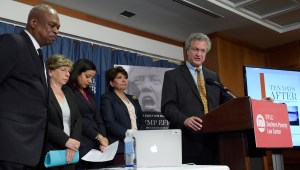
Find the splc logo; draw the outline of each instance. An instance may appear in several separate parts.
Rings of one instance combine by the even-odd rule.
[[[256,123],[257,127],[260,132],[264,132],[265,130],[266,124],[264,119],[262,115],[260,114],[259,113],[256,117]]]

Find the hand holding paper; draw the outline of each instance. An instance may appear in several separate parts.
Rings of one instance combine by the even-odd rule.
[[[81,158],[83,160],[91,162],[102,162],[109,161],[113,159],[117,151],[118,146],[119,142],[120,141],[117,141],[112,144],[108,146],[104,149],[103,154],[101,151],[94,149],[90,150],[86,155]]]

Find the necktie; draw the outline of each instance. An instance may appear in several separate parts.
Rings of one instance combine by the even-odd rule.
[[[39,56],[40,59],[44,66],[43,58],[43,55],[42,50],[40,47],[39,49],[37,49]]]
[[[42,63],[42,66],[44,70],[46,82],[47,86],[49,84],[48,80],[49,80],[47,77],[47,69],[45,69],[45,67],[43,57],[42,49],[40,48],[38,49],[37,49],[41,63]]]
[[[204,108],[205,115],[207,112],[208,114],[208,107],[206,95],[206,92],[204,80],[203,81],[202,75],[200,71],[200,68],[196,68],[197,76],[197,85],[200,92],[199,92]]]

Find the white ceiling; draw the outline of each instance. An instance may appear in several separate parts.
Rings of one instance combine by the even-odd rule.
[[[127,26],[140,30],[172,39],[183,42],[191,32],[201,32],[208,34],[215,32],[219,32],[245,42],[264,49],[294,41],[299,40],[300,30],[300,0],[187,0],[96,0],[43,0],[53,4],[85,13],[89,15]],[[129,19],[119,14],[124,11],[129,11],[137,14]],[[220,17],[211,16],[203,13],[201,8],[207,9],[209,13],[220,15]]]

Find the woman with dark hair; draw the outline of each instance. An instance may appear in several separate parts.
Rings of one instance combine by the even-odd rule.
[[[142,115],[142,111],[138,101],[137,97],[127,94],[124,92],[128,85],[128,75],[125,69],[119,66],[108,70],[106,75],[109,92],[105,94],[101,98],[101,103],[100,107],[103,118],[107,131],[107,137],[110,143],[117,141],[119,141],[119,145],[117,153],[113,162],[114,165],[124,164],[124,142],[125,134],[128,129],[138,130],[145,129],[145,122]]]
[[[68,86],[72,89],[75,95],[78,106],[82,117],[82,121],[83,127],[82,132],[81,145],[79,149],[80,153],[80,158],[92,149],[97,149],[103,151],[106,146],[108,146],[108,140],[105,136],[105,127],[103,123],[102,118],[99,111],[99,107],[97,107],[95,95],[89,86],[91,84],[94,77],[96,73],[96,68],[95,64],[91,61],[86,59],[80,59],[74,63],[72,72],[71,73],[70,78],[68,82]],[[106,163],[97,163],[80,160],[80,161],[77,165],[77,169],[93,169],[105,167]]]

